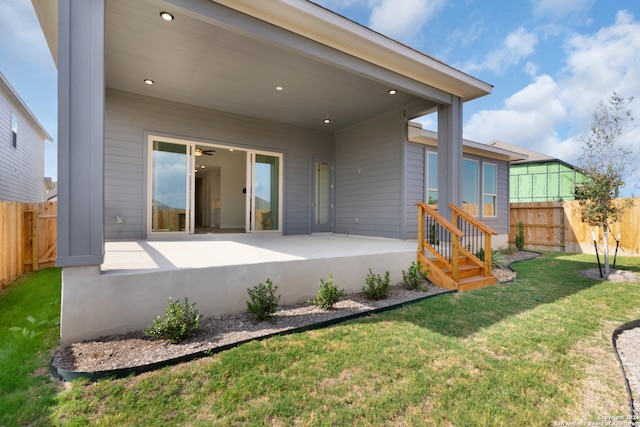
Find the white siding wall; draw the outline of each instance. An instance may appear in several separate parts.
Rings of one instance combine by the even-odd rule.
[[[38,202],[43,201],[45,196],[44,181],[44,142],[25,114],[23,109],[10,100],[9,94],[0,88],[0,200],[5,200],[23,202]],[[17,148],[13,147],[11,141],[11,116],[13,112],[18,120],[18,129]]]
[[[284,153],[284,209],[283,216],[284,234],[304,234],[310,232],[311,177],[310,160],[312,156],[334,157],[334,138],[332,133],[304,129],[246,117],[109,90],[106,99],[105,140],[105,235],[107,239],[134,238],[146,238],[145,220],[146,212],[146,192],[144,185],[146,177],[145,132],[156,133],[245,148],[265,149]],[[125,216],[125,224],[115,224],[115,217],[118,213]]]

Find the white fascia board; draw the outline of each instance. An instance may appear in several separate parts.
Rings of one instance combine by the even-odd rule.
[[[477,98],[491,93],[492,89],[491,85],[453,68],[440,61],[387,37],[307,0],[274,0],[266,1],[244,0],[215,0],[215,2],[280,27],[358,58],[460,97],[465,101]]]
[[[525,160],[528,156],[511,151],[506,150],[489,145],[465,139],[463,139],[463,153],[476,155],[488,158],[510,162]],[[417,143],[434,147],[438,147],[438,136],[437,132],[423,129],[419,123],[413,122],[409,122],[408,127],[408,140]]]
[[[32,4],[51,53],[53,59],[57,68],[58,26],[58,0],[32,0]]]

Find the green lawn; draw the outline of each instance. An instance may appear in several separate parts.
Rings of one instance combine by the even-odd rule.
[[[640,284],[600,282],[581,276],[578,271],[596,267],[594,256],[545,253],[543,257],[512,265],[518,273],[517,281],[466,293],[441,295],[404,308],[323,329],[250,343],[217,355],[129,379],[89,383],[79,380],[64,389],[43,378],[29,376],[43,359],[35,356],[32,366],[19,373],[34,383],[24,389],[21,406],[33,416],[20,419],[5,411],[4,400],[0,400],[0,425],[28,424],[35,425],[193,425],[359,425],[548,426],[558,422],[596,422],[601,415],[628,415],[629,409],[623,379],[610,344],[612,330],[620,324],[640,317]],[[8,292],[0,296],[2,339],[19,340],[17,332],[7,335],[7,325],[13,325],[4,315]],[[640,272],[640,258],[619,258],[617,267]],[[26,287],[35,277],[14,287]],[[45,319],[43,315],[33,310],[33,317]]]

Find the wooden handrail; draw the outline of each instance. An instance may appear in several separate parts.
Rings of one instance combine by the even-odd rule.
[[[497,235],[498,233],[488,226],[481,222],[476,218],[472,216],[462,209],[452,204],[447,205],[453,210],[456,214],[464,219],[472,225],[487,234]]]
[[[416,203],[416,206],[420,206],[441,225],[450,232],[454,234],[459,237],[463,237],[464,233],[456,227],[448,220],[439,214],[432,208],[428,204],[424,203]]]
[[[484,233],[484,260],[479,259],[473,254],[469,254],[468,257],[483,267],[484,275],[487,276],[491,275],[492,256],[491,235],[496,235],[498,233],[455,205],[449,204],[449,206],[452,210],[452,222],[457,223],[456,215],[468,222],[472,226]]]

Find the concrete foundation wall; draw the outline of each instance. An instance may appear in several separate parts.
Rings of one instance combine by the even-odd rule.
[[[386,270],[390,272],[392,285],[402,282],[401,271],[407,268],[415,258],[415,249],[357,256],[333,257],[225,266],[167,271],[145,272],[138,271],[134,274],[101,273],[99,266],[67,267],[63,272],[61,331],[61,345],[65,346],[74,342],[143,329],[152,324],[155,317],[164,314],[169,296],[178,301],[187,296],[204,317],[245,312],[248,295],[246,290],[270,278],[278,288],[277,292],[281,297],[280,304],[284,305],[304,301],[315,297],[321,279],[327,279],[332,272],[336,285],[350,293],[361,292],[369,268],[382,276]]]

